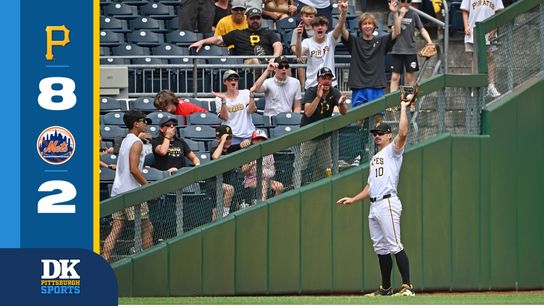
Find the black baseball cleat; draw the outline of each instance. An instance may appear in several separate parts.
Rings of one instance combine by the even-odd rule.
[[[389,296],[393,295],[393,292],[392,287],[390,287],[387,289],[385,289],[380,285],[379,289],[374,292],[363,295],[366,296]]]

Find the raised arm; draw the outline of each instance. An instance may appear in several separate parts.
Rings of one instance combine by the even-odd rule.
[[[295,30],[297,34],[296,37],[295,54],[298,62],[300,62],[301,57],[306,53],[306,50],[301,46],[302,42],[302,35],[304,28],[304,26],[302,22],[297,26],[297,27]]]
[[[344,0],[338,0],[338,8],[340,15],[339,19],[333,31],[333,37],[336,41],[341,34],[346,40],[348,38],[349,34],[349,33],[346,28],[345,23],[348,10],[348,3],[343,1]],[[347,32],[347,36],[345,35]]]
[[[393,21],[393,27],[391,37],[392,35],[392,39],[396,39],[396,37],[400,34],[401,30],[401,21],[408,9],[404,7],[402,7],[397,11],[398,5],[396,1],[391,1],[389,5],[389,8],[393,15],[394,20]]]
[[[254,84],[250,89],[251,92],[254,92],[261,93],[265,91],[263,87],[262,89],[262,86],[264,82],[272,71],[274,70],[274,63],[269,63],[265,72],[261,74],[261,76],[256,80]]]
[[[394,144],[397,151],[401,150],[404,147],[406,140],[408,129],[408,118],[407,114],[408,108],[411,103],[412,95],[409,95],[406,97],[407,101],[401,99],[401,105],[399,125],[398,133],[394,140]]]

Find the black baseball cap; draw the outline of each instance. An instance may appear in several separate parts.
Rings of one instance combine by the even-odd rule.
[[[232,135],[232,130],[230,126],[226,125],[222,125],[216,128],[216,137],[220,137],[225,134],[229,134]]]
[[[330,68],[326,67],[322,67],[318,72],[317,77],[320,77],[326,75],[332,75],[330,76],[334,77],[334,74]]]
[[[160,119],[159,126],[163,126],[170,122],[173,123],[177,125],[178,124],[178,120],[175,118],[166,116]]]
[[[262,15],[262,11],[260,9],[256,8],[251,8],[246,11],[246,14],[248,18],[249,18],[257,16],[261,17]]]
[[[392,130],[391,129],[390,125],[382,121],[382,122],[377,123],[375,127],[369,131],[371,132],[369,133],[383,132],[387,133],[391,133]]]
[[[123,119],[125,126],[127,126],[130,130],[133,126],[133,124],[141,119],[145,119],[145,120],[148,125],[149,125],[153,124],[151,119],[146,117],[146,114],[140,111],[133,110],[125,112]]]
[[[281,64],[281,63],[285,63],[289,64],[289,61],[287,57],[283,56],[279,56],[274,59],[274,63]]]

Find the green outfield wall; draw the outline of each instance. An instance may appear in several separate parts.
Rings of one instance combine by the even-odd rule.
[[[412,281],[417,290],[489,290],[544,289],[544,221],[544,201],[542,197],[544,190],[544,77],[526,83],[524,87],[489,106],[482,116],[482,136],[443,135],[413,147],[405,153],[398,192],[404,207],[401,222],[403,243],[410,258]],[[334,204],[338,198],[359,192],[366,181],[368,165],[344,171],[335,176],[273,198],[264,204],[234,213],[222,220],[113,264],[118,279],[120,296],[241,295],[336,293],[374,290],[380,282],[377,258],[373,253],[367,227],[368,201],[347,207]],[[400,285],[400,275],[394,270],[394,284]]]

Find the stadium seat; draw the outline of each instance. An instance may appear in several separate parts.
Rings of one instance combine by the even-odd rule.
[[[140,17],[138,18],[130,21],[130,27],[133,31],[138,30],[148,30],[157,33],[165,33],[169,31],[165,28],[164,21],[162,20],[158,20],[154,18],[148,17]]]
[[[261,29],[268,29],[273,30],[274,28],[274,21],[270,19],[262,19]]]
[[[111,55],[111,51],[109,47],[102,47],[101,45],[100,50],[100,54],[98,55],[103,56],[107,56]]]
[[[150,3],[146,5],[145,5],[140,8],[140,12],[142,16],[147,16],[158,19],[171,19],[177,16],[176,14],[173,6],[165,5],[161,3]]]
[[[156,111],[155,107],[154,106],[154,99],[149,97],[141,97],[136,99],[128,101],[129,109],[132,110],[137,110],[142,111],[147,113]]]
[[[270,136],[271,138],[275,138],[280,136],[291,132],[296,130],[300,128],[300,126],[298,125],[289,126],[283,125],[285,126],[277,126],[271,129],[270,130]]]
[[[208,64],[219,65],[229,65],[229,67],[226,67],[226,69],[234,67],[237,67],[238,65],[242,65],[244,61],[243,60],[242,58],[234,58],[226,56],[225,57],[217,58],[213,58],[207,59]]]
[[[296,125],[300,125],[302,114],[294,112],[282,112],[273,117],[273,119],[275,123],[275,125],[280,126],[286,125],[291,126]]]
[[[109,165],[110,164],[117,164],[118,156],[119,155],[113,154],[104,154],[100,156],[100,160],[104,162]]]
[[[100,97],[100,114],[104,114],[111,111],[121,111],[126,109],[127,108],[123,107],[125,103],[124,102],[113,98],[107,97]]]
[[[168,175],[168,172],[166,171],[162,171],[155,168],[144,168],[142,171],[143,176],[149,181],[156,181],[160,180],[164,178]]]
[[[184,64],[184,61],[178,56],[185,56],[190,54],[189,50],[186,48],[181,47],[177,45],[168,43],[166,43],[159,46],[153,48],[152,51],[153,55],[177,56],[179,58],[169,58],[167,59],[170,64]]]
[[[286,18],[279,20],[276,21],[276,29],[293,29],[297,27],[297,24],[295,18],[291,17],[287,17],[289,18]]]
[[[180,130],[181,132],[183,137],[189,139],[197,141],[203,141],[207,142],[213,140],[215,140],[216,137],[215,133],[215,129],[212,127],[204,125],[190,125]]]
[[[459,32],[465,31],[464,30],[464,24],[462,14],[462,12],[460,8],[461,4],[461,2],[456,1],[454,2],[449,2],[450,7],[449,12],[451,17],[450,18],[450,28],[449,26],[450,33]]]
[[[103,115],[102,118],[102,123],[105,125],[115,125],[125,127],[124,120],[123,122],[123,117],[125,113],[121,111],[112,111],[114,112],[109,112]]]
[[[100,134],[103,140],[110,140],[114,142],[114,146],[121,143],[118,143],[118,138],[124,138],[127,134],[129,129],[118,126],[112,125],[111,126],[107,125],[102,125]]]
[[[156,58],[147,57],[143,58],[136,58],[131,60],[132,64],[139,65],[164,65],[168,64],[168,60],[164,59]]]
[[[165,20],[165,25],[168,30],[171,31],[179,30],[179,16],[177,16],[173,18],[166,21]]]
[[[220,47],[215,45],[204,45],[199,51],[198,53],[195,53],[195,55],[204,56],[219,56],[228,55],[228,48],[224,47]]]
[[[117,56],[125,56],[150,55],[150,49],[133,44],[123,44],[115,48],[114,46],[112,49],[112,55]]]
[[[101,30],[100,33],[100,46],[103,47],[113,47],[118,46],[124,43],[125,43],[124,35],[121,33],[114,32],[109,30]]]
[[[130,60],[129,59],[121,58],[117,58],[107,57],[105,58],[101,58],[100,60],[100,64],[103,65],[126,65],[130,64]]]
[[[115,173],[116,171],[109,168],[100,168],[100,182],[103,183],[111,183],[114,181],[115,177]]]
[[[145,5],[153,1],[154,0],[120,0],[117,2],[120,2],[128,5],[139,6]]]
[[[207,194],[201,193],[203,194],[187,194],[183,196],[183,228],[184,232],[186,232],[203,225],[212,222],[212,209],[215,204],[210,198]]]
[[[189,97],[184,99],[188,100],[192,103],[199,106],[200,107],[212,112],[216,111],[215,110],[215,108],[210,107],[211,104],[215,104],[212,100],[211,102],[207,101],[204,101],[194,98]]]
[[[202,34],[189,31],[172,31],[166,34],[166,40],[168,43],[175,44],[179,46],[187,47],[193,43],[203,38]]]
[[[128,25],[127,20],[124,20],[109,16],[101,16],[100,19],[100,30],[109,30],[114,32],[123,33],[128,33],[132,31],[128,27]]]
[[[149,125],[148,128],[148,132],[154,139],[154,137],[158,137],[160,133],[160,130],[159,125]]]
[[[152,120],[152,124],[154,125],[158,125],[161,119],[165,117],[166,116],[172,118],[176,118],[177,120],[176,116],[167,112],[158,111],[154,111],[156,112],[149,113],[146,117]]]
[[[216,114],[212,113],[204,113],[196,112],[186,117],[187,123],[187,125],[200,125],[219,126],[221,123],[221,121]]]
[[[127,34],[127,38],[129,43],[136,44],[143,47],[155,47],[160,45],[164,43],[164,38],[162,34],[157,33],[147,30],[135,30],[135,31]]]
[[[195,155],[198,152],[204,152],[205,150],[205,144],[202,142],[196,141],[189,139],[184,139],[184,140],[188,145],[191,150],[191,151],[195,152]]]
[[[175,6],[179,6],[181,4],[180,0],[156,0],[154,1],[165,5]]]
[[[103,9],[104,15],[114,17],[120,19],[130,20],[138,17],[138,10],[136,6],[127,5],[122,3],[111,3],[111,4],[104,6]]]
[[[199,159],[202,165],[203,164],[209,162],[211,160],[210,153],[208,152],[197,152],[199,153],[195,153]]]

